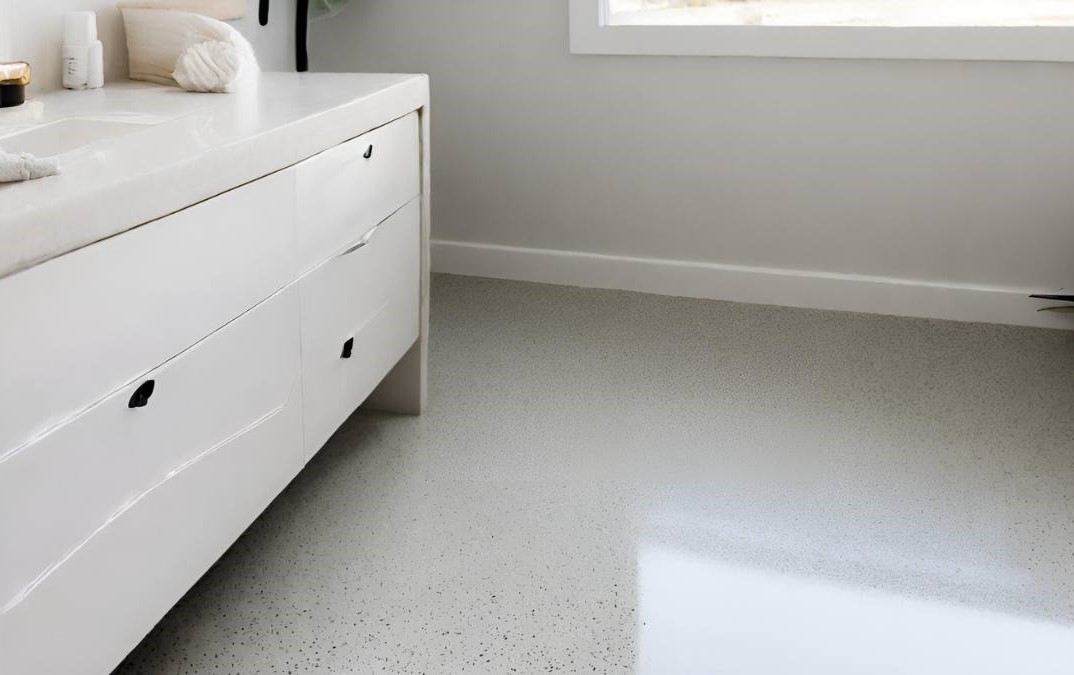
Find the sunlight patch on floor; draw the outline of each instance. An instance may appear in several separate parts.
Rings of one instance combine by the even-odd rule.
[[[640,549],[638,564],[638,673],[802,673],[867,672],[873,675],[973,673],[977,675],[1061,675],[1074,660],[1074,626],[837,583],[825,579],[728,564],[666,547],[652,546]]]

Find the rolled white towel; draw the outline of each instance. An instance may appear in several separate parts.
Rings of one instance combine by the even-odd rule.
[[[242,81],[244,70],[248,70],[251,61],[256,71],[256,61],[251,54],[247,54],[230,43],[221,41],[207,41],[194,44],[183,51],[180,55],[173,73],[173,77],[181,87],[189,91],[210,92],[232,92]]]
[[[117,4],[119,8],[150,9],[167,9],[194,13],[223,21],[238,19],[244,17],[246,12],[246,0],[123,0]]]
[[[237,90],[247,78],[259,70],[254,50],[242,34],[226,23],[199,14],[169,10],[124,8],[123,13],[126,28],[131,79],[181,86],[192,91],[229,92]]]
[[[27,153],[8,153],[0,149],[0,183],[17,182],[42,178],[58,174],[62,170],[58,158],[39,158]]]

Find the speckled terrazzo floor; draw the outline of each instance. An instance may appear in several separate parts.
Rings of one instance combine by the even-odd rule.
[[[289,488],[141,644],[116,673],[461,673],[606,672],[758,674],[1070,674],[1074,658],[1074,333],[744,305],[457,277],[434,278],[430,408],[420,419],[361,411],[351,418]]]

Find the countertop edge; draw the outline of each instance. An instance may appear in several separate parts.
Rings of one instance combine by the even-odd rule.
[[[125,212],[109,208],[106,213],[81,212],[78,219],[56,222],[57,214],[47,209],[13,219],[0,241],[10,244],[0,247],[0,280],[80,249],[132,230],[295,165],[331,148],[428,105],[429,101],[428,76],[415,75],[364,96],[267,130],[254,136],[205,150],[179,163],[170,164],[152,172],[140,174],[95,193],[95,202],[122,204],[124,196],[143,185],[165,185],[182,186],[156,194],[151,208],[138,208]],[[12,241],[37,241],[36,235],[46,225],[63,244],[29,246],[17,252],[10,246]],[[258,145],[275,148],[267,158],[249,151]],[[224,168],[211,172],[203,171],[209,165]]]

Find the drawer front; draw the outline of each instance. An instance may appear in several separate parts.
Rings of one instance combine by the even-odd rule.
[[[117,516],[41,580],[21,601],[0,609],[0,674],[81,675],[89,673],[109,673],[271,502],[301,468],[301,412],[297,392],[293,401],[244,433],[183,468]]]
[[[296,167],[298,256],[301,271],[308,270],[339,252],[344,245],[360,236],[420,193],[419,158],[419,130],[417,114],[413,113],[307,160]]]
[[[414,199],[378,227],[366,246],[331,259],[302,280],[302,357],[307,459],[315,454],[329,437],[365,399],[419,337],[420,257],[420,199]]]
[[[285,404],[300,374],[299,304],[297,287],[291,286],[209,338],[30,445],[0,458],[0,607],[18,599],[34,582],[70,555],[104,525],[174,473]],[[130,407],[149,380],[155,385],[144,407]],[[303,458],[301,442],[292,449],[297,462]],[[249,477],[256,480],[256,466]]]
[[[285,170],[168,217],[56,259],[0,281],[0,456],[24,444],[177,354],[289,283],[294,277],[294,174]]]

